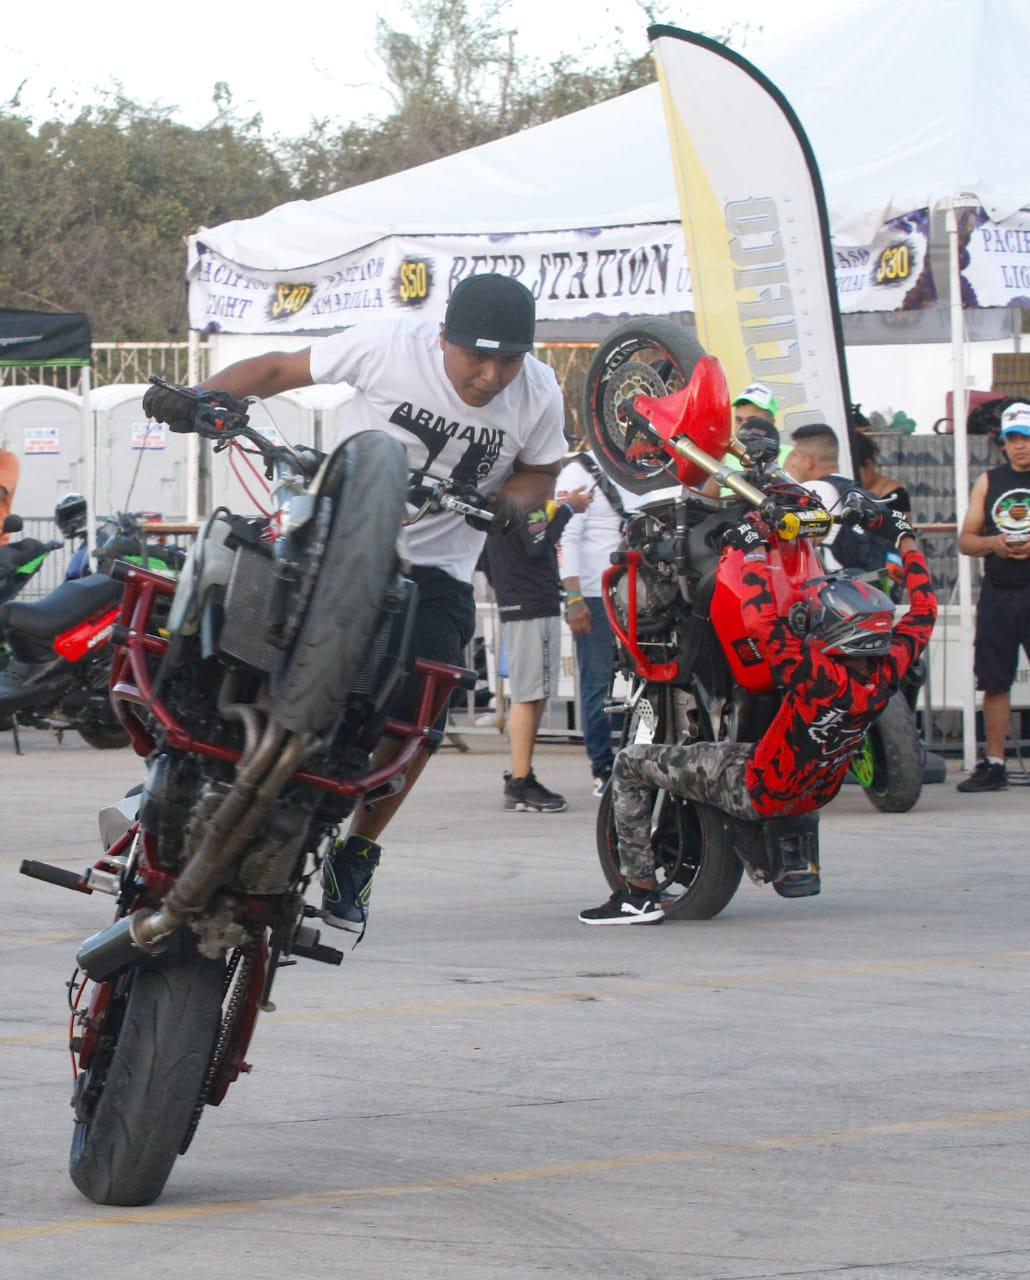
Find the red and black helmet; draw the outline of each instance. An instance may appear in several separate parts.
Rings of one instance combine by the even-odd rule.
[[[825,653],[855,656],[878,657],[889,652],[892,638],[895,610],[894,602],[883,591],[855,577],[842,574],[824,579],[813,592],[814,598],[802,618],[799,613],[791,620],[795,630],[805,632]]]

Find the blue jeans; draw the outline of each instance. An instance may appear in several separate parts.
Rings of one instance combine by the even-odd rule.
[[[591,616],[591,629],[587,635],[574,635],[579,681],[580,708],[585,745],[594,775],[610,772],[614,757],[612,746],[612,721],[603,709],[609,690],[613,667],[613,635],[600,597],[588,597],[585,601]]]

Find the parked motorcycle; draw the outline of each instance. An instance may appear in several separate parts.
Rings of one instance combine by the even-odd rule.
[[[96,554],[100,572],[67,579],[54,592],[39,601],[24,602],[12,599],[0,606],[0,631],[8,654],[0,674],[0,726],[14,730],[16,750],[18,726],[42,728],[61,733],[73,728],[94,748],[126,747],[130,739],[115,715],[108,694],[111,631],[118,615],[123,587],[105,572],[120,558],[130,558],[170,572],[180,567],[183,552],[151,542],[134,516],[124,514],[104,522]],[[85,539],[85,500],[78,494],[59,502],[56,514],[59,526],[67,539]],[[88,568],[84,544],[72,556],[72,566],[78,559],[80,575]]]
[[[244,441],[262,455],[272,487],[273,516],[250,520],[220,509],[206,522],[177,584],[140,566],[117,564],[112,578],[124,593],[113,635],[111,697],[120,721],[149,766],[142,796],[102,814],[105,852],[83,876],[40,863],[23,863],[24,873],[82,892],[106,892],[116,897],[116,923],[82,943],[71,987],[75,1125],[70,1156],[71,1180],[98,1204],[148,1204],[161,1193],[176,1158],[188,1148],[205,1105],[218,1106],[242,1071],[259,1010],[271,1010],[270,995],[278,969],[303,958],[339,965],[343,953],[322,943],[304,894],[353,807],[395,794],[417,752],[441,737],[433,725],[457,686],[472,687],[475,674],[426,660],[413,663],[422,689],[412,721],[395,719],[389,705],[407,672],[416,587],[404,574],[404,504],[410,495],[421,514],[444,510],[490,520],[477,495],[421,475],[411,494],[404,446],[380,431],[357,434],[326,457],[272,443],[247,423],[246,406],[223,396],[197,393],[193,429],[222,447]],[[387,764],[374,764],[372,753],[385,736],[397,743],[397,755]]]
[[[624,544],[604,578],[604,602],[631,689],[624,705],[623,743],[756,742],[773,720],[781,699],[768,667],[752,643],[742,620],[741,604],[719,572],[721,536],[753,508],[761,509],[774,531],[768,553],[780,586],[780,612],[811,595],[825,574],[811,541],[830,532],[835,517],[776,465],[776,443],[760,435],[748,441],[753,453],[731,437],[728,392],[720,366],[683,329],[669,321],[634,321],[616,330],[595,354],[586,378],[583,419],[596,457],[614,480],[639,494],[666,489],[629,519]],[[753,880],[791,898],[818,893],[818,815],[741,823],[706,805],[690,804],[656,791],[651,826],[665,913],[691,919],[708,919],[722,911],[735,894],[745,869]],[[597,826],[598,851],[604,874],[613,890],[621,881],[610,791],[602,797]],[[896,772],[897,721],[889,714],[877,722],[878,740],[892,744],[882,759],[886,777]],[[717,475],[732,497],[707,498],[696,488],[707,475]],[[744,470],[735,471],[719,463],[728,451],[738,456]],[[841,518],[860,520],[862,511],[848,507]]]

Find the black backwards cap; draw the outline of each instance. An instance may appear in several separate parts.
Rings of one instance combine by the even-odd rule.
[[[513,353],[531,351],[535,329],[535,301],[529,289],[514,278],[499,274],[483,274],[467,277],[458,283],[448,302],[444,323],[444,339],[458,346],[483,352]]]

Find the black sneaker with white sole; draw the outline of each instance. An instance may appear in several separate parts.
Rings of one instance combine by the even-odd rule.
[[[517,778],[506,772],[504,776],[504,809],[510,811],[549,812],[554,813],[564,811],[567,807],[566,798],[549,790],[538,781],[534,772],[530,771],[526,777]]]
[[[586,909],[580,912],[578,918],[580,922],[590,925],[625,925],[662,923],[665,917],[657,891],[625,885],[612,894],[607,902],[598,907]]]

